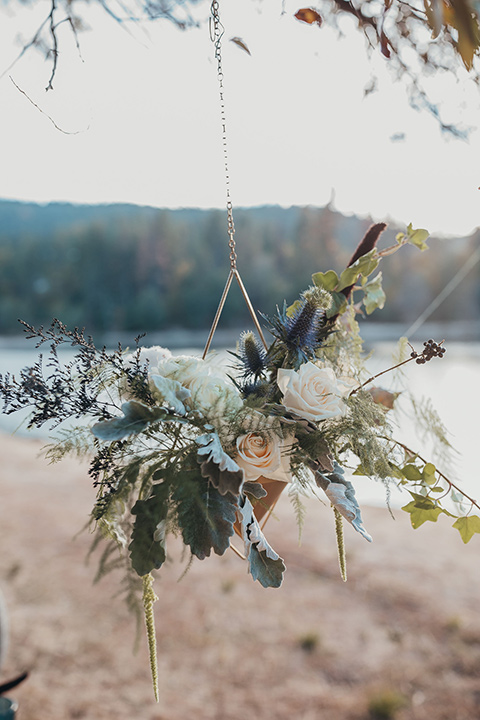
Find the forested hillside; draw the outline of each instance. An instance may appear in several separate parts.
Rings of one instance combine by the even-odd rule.
[[[173,327],[206,328],[210,325],[229,269],[225,213],[217,210],[160,210],[129,205],[79,206],[64,204],[37,205],[3,200],[0,204],[0,334],[17,333],[19,316],[34,324],[47,323],[56,316],[68,325],[86,327],[88,332],[123,331],[134,332],[160,330]],[[285,299],[291,303],[308,284],[313,271],[343,268],[370,221],[341,215],[331,209],[265,207],[235,211],[238,265],[255,308],[269,314]],[[411,246],[387,260],[382,267],[388,300],[380,320],[411,323],[443,288],[479,244],[479,231],[470,238],[429,241],[431,249],[423,254]],[[437,310],[433,320],[477,319],[479,308],[478,271],[476,267]],[[249,324],[239,289],[233,287],[222,322],[225,327]],[[399,228],[389,227],[381,243],[390,244]]]

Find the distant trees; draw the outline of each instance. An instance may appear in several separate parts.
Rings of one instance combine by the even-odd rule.
[[[88,332],[123,331],[153,331],[174,327],[209,328],[228,273],[228,262],[223,213],[219,211],[157,211],[132,207],[129,211],[118,208],[85,208],[85,221],[79,221],[80,208],[71,207],[72,223],[64,206],[58,206],[59,222],[54,221],[55,206],[37,207],[26,231],[21,219],[21,203],[17,223],[10,219],[8,233],[0,234],[0,334],[18,332],[18,317],[34,324],[49,323],[52,317],[57,317],[70,326],[85,326]],[[270,315],[285,298],[290,304],[308,283],[312,272],[331,269],[342,270],[369,221],[345,217],[327,207],[323,209],[307,208],[262,208],[236,211],[236,219],[239,267],[255,308]],[[413,247],[391,257],[383,269],[387,303],[380,319],[408,323],[414,320],[446,284],[478,243],[478,236],[469,239],[432,242],[432,250],[421,254]],[[471,273],[436,312],[436,319],[477,318],[479,300],[475,273]],[[224,326],[250,326],[250,320],[240,293],[233,289],[230,293],[222,320]],[[395,231],[391,230],[384,241],[389,244]],[[44,219],[50,229],[46,234],[43,229]],[[2,225],[2,206],[0,202],[0,229]]]

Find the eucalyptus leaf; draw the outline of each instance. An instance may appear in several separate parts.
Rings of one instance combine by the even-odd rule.
[[[244,472],[230,456],[225,453],[221,444],[220,438],[216,432],[212,432],[201,436],[195,441],[200,446],[197,453],[197,459],[200,465],[201,473],[204,478],[208,478],[214,487],[223,495],[229,492],[235,496],[239,495],[243,480]]]
[[[161,483],[153,486],[150,497],[146,500],[137,500],[131,512],[136,516],[131,539],[129,546],[131,560],[133,569],[141,576],[146,575],[155,569],[159,569],[166,559],[165,546],[165,523],[168,512],[169,488],[168,483]],[[160,528],[164,532],[159,532]]]
[[[165,418],[167,414],[164,408],[154,407],[150,407],[139,402],[131,400],[122,404],[121,408],[124,415],[120,417],[109,420],[101,421],[93,425],[91,429],[94,436],[101,440],[111,442],[120,440],[131,435],[140,433],[153,423]]]
[[[192,554],[202,560],[209,556],[212,549],[217,555],[222,555],[230,545],[230,538],[234,533],[234,522],[236,518],[237,502],[233,495],[228,492],[223,496],[211,484],[208,479],[204,478],[196,471],[185,471],[181,475],[172,497],[177,509],[177,520],[182,533],[184,543],[190,547]]]

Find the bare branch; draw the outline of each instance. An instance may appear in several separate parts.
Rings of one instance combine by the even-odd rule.
[[[27,99],[39,112],[47,117],[57,130],[67,135],[76,135],[86,130],[80,131],[67,131],[58,126],[51,116],[49,115],[32,100],[25,91],[20,88],[10,75],[10,80],[20,93],[24,95]],[[88,130],[88,127],[85,129]]]

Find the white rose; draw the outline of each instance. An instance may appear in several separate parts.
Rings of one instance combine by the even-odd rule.
[[[142,365],[148,362],[149,368],[149,372],[154,372],[157,370],[159,363],[171,357],[171,352],[167,349],[160,346],[154,346],[147,348],[141,347],[139,360],[141,365]],[[125,361],[126,364],[132,364],[137,353],[131,353],[126,356]]]
[[[242,436],[238,437],[236,443],[238,453],[234,460],[245,472],[245,481],[254,481],[261,477],[287,482],[291,481],[290,470],[290,457],[288,453],[289,446],[286,440],[282,439],[275,435],[267,435],[250,432]]]
[[[234,386],[221,377],[205,373],[198,375],[189,381],[188,386],[191,393],[192,403],[193,407],[199,410],[206,417],[211,420],[220,419],[227,415],[236,414],[243,406],[243,402],[238,392]]]
[[[300,367],[299,371],[288,369],[278,369],[277,384],[283,395],[282,404],[291,412],[305,419],[315,422],[344,414],[346,407],[342,398],[342,392],[338,385],[333,369],[326,367],[321,368],[308,361]]]
[[[172,356],[160,362],[158,366],[158,373],[164,376],[177,380],[187,387],[190,381],[199,373],[205,373],[205,361],[195,356]]]

